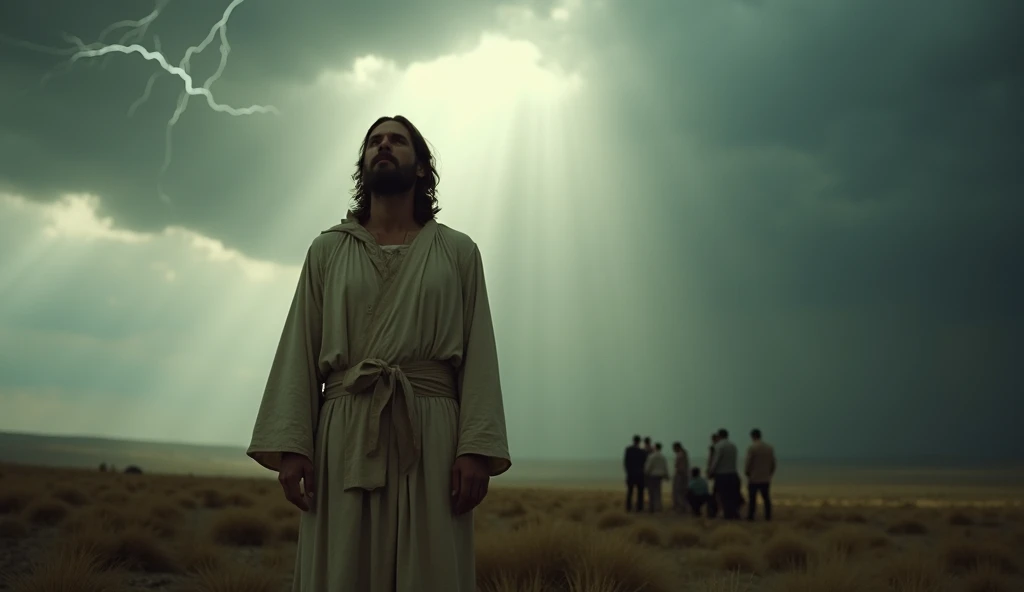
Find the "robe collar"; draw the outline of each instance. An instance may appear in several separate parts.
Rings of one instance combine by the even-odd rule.
[[[370,245],[376,245],[376,241],[366,228],[360,223],[352,211],[348,210],[346,215],[339,224],[321,232],[321,234],[329,232],[339,232],[348,234],[361,241]],[[436,224],[436,220],[430,219],[423,227],[419,233],[422,234]]]

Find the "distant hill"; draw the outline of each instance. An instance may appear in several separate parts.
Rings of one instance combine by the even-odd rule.
[[[72,437],[0,432],[0,461],[35,465],[61,467],[96,468],[102,463],[122,469],[129,465],[137,465],[147,472],[161,473],[236,476],[273,476],[246,456],[244,447],[215,446],[124,440],[94,437]]]

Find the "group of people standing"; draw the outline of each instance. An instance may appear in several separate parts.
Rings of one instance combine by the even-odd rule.
[[[747,520],[754,520],[758,495],[763,500],[765,520],[771,520],[772,510],[770,492],[770,484],[776,469],[776,460],[773,446],[763,441],[760,429],[754,429],[749,433],[752,441],[746,452],[743,473],[747,480],[747,499],[742,495],[737,446],[730,441],[728,432],[724,427],[711,435],[706,478],[702,477],[700,468],[690,465],[689,454],[681,442],[673,442],[674,462],[671,471],[660,442],[634,435],[632,444],[626,448],[624,458],[627,485],[626,510],[643,512],[647,493],[647,509],[651,512],[662,512],[662,489],[664,481],[672,479],[671,495],[673,511],[685,513],[688,507],[694,515],[700,516],[706,506],[708,518],[716,518],[720,511],[724,519],[734,520],[740,518],[740,507],[747,504]],[[709,488],[708,480],[713,482],[713,489]]]

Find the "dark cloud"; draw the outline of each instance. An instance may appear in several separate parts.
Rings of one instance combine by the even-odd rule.
[[[678,369],[678,378],[663,387],[678,395],[669,415],[719,416],[731,423],[770,425],[775,439],[794,449],[813,450],[816,441],[853,455],[894,445],[907,454],[926,453],[939,432],[946,443],[942,454],[959,454],[984,438],[997,444],[999,457],[1024,456],[1013,422],[1022,383],[1017,369],[1024,297],[1024,178],[1018,168],[1024,134],[1024,76],[1019,28],[1024,7],[1015,2],[876,2],[797,2],[727,3],[682,2],[658,11],[639,11],[630,3],[615,2],[599,34],[625,50],[624,79],[611,81],[599,94],[622,115],[615,125],[640,158],[645,194],[660,196],[653,208],[638,204],[652,239],[636,241],[646,249],[648,314],[665,321],[651,331],[653,366]],[[666,250],[677,253],[674,264],[665,264]],[[709,380],[707,367],[720,374]]]
[[[600,455],[610,432],[681,433],[692,445],[721,423],[740,434],[756,424],[788,453],[878,454],[887,452],[973,454],[984,440],[1002,456],[1024,457],[1013,419],[1020,414],[1024,230],[1024,178],[1018,171],[1024,133],[1021,24],[1024,5],[1012,0],[973,2],[672,1],[640,3],[613,0],[574,15],[574,59],[586,67],[588,94],[622,157],[622,171],[586,171],[606,193],[592,202],[614,204],[621,216],[593,233],[637,253],[629,268],[642,279],[626,288],[621,308],[597,312],[564,298],[567,288],[539,278],[533,263],[516,260],[519,232],[505,227],[508,267],[492,273],[499,334],[504,334],[508,393],[530,392],[529,402],[512,400],[507,408],[524,446],[546,444],[573,455]],[[146,230],[181,223],[259,257],[290,260],[310,238],[300,235],[287,253],[263,240],[264,231],[311,173],[310,164],[339,138],[298,103],[279,117],[228,118],[197,105],[188,111],[175,136],[174,208],[163,207],[155,198],[155,174],[163,156],[162,131],[178,90],[166,76],[133,120],[124,116],[152,70],[136,59],[111,59],[106,67],[78,68],[40,88],[37,81],[55,62],[54,57],[0,45],[4,89],[0,93],[0,184],[36,199],[52,199],[60,191],[95,191],[120,224]],[[240,8],[230,30],[234,54],[219,93],[229,103],[288,102],[287,85],[374,51],[401,61],[434,56],[473,41],[480,26],[493,22],[493,4],[481,2],[359,4],[250,2]],[[27,1],[0,7],[0,33],[54,45],[62,29],[87,35],[126,15],[140,15],[136,2],[37,4]],[[202,37],[225,3],[173,3],[154,29],[172,54]],[[568,354],[570,337],[555,351],[537,349],[536,342],[556,343],[540,320],[516,316],[530,285],[532,311],[558,302],[562,326],[592,329],[585,354]],[[590,294],[604,294],[620,275],[606,261],[580,261]],[[346,198],[341,188],[306,205],[315,219],[340,216]],[[607,319],[629,318],[638,346],[628,351],[612,335]],[[592,431],[567,444],[561,431],[567,413],[581,414]],[[538,386],[536,367],[564,382]],[[584,411],[569,404],[588,392],[596,394]],[[536,193],[535,180],[523,178],[516,189]],[[539,392],[578,392],[572,397],[547,397]],[[541,12],[550,3],[528,3]]]
[[[50,47],[68,47],[61,35],[74,34],[89,44],[109,23],[146,16],[152,5],[130,1],[85,4],[68,0],[6,2],[0,10],[0,57],[0,76],[5,81],[0,101],[0,187],[37,199],[51,200],[64,192],[91,191],[104,197],[104,210],[127,227],[149,231],[174,223],[194,228],[265,259],[281,258],[251,230],[267,223],[313,172],[308,164],[333,140],[329,125],[312,119],[306,106],[288,102],[287,85],[312,82],[325,67],[348,68],[355,57],[377,52],[401,64],[463,48],[476,41],[480,28],[494,22],[496,4],[465,0],[449,0],[444,3],[402,2],[351,4],[313,0],[291,3],[247,1],[234,10],[227,30],[232,52],[227,70],[213,90],[220,101],[234,105],[284,104],[282,116],[255,116],[237,119],[212,112],[195,97],[175,128],[172,167],[163,187],[176,203],[170,208],[158,201],[157,180],[164,153],[164,130],[181,88],[179,80],[161,73],[147,102],[128,120],[127,110],[142,93],[155,66],[135,56],[118,55],[65,68],[65,57],[36,52],[8,41],[14,39]],[[201,42],[229,2],[220,0],[213,2],[170,2],[149,29],[144,45],[153,47],[153,36],[159,36],[162,50],[176,63],[187,47]],[[348,197],[339,186],[336,193],[316,203],[325,222],[342,216]],[[193,71],[201,81],[214,72],[219,56],[217,43],[192,60]],[[109,43],[123,34],[124,30],[106,37]]]

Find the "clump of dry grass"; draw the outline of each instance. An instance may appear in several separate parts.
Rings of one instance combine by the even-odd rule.
[[[100,501],[105,504],[112,506],[119,506],[127,504],[131,499],[130,495],[122,491],[112,491],[103,494],[100,498]]]
[[[167,548],[152,532],[138,527],[132,527],[119,532],[96,530],[77,533],[60,544],[74,552],[91,555],[96,558],[100,565],[109,569],[123,569],[133,571],[151,573],[180,573],[181,567]]]
[[[586,509],[578,505],[573,507],[569,508],[565,511],[565,515],[566,519],[575,522],[581,522],[585,521],[587,514]]]
[[[537,514],[529,514],[525,516],[512,519],[509,528],[514,531],[516,531],[531,527],[541,523],[544,521],[544,516]]]
[[[282,541],[291,542],[296,542],[299,537],[299,524],[294,522],[283,524],[278,527],[278,539]]]
[[[928,533],[928,527],[921,521],[913,519],[904,519],[894,523],[888,527],[887,532],[898,535],[924,535]]]
[[[0,514],[14,514],[23,511],[31,502],[36,496],[27,491],[15,490],[0,492]]]
[[[229,492],[223,497],[226,504],[233,507],[246,508],[252,508],[255,504],[254,500],[249,496],[245,494],[237,492]]]
[[[1016,574],[1019,570],[1016,560],[1006,548],[994,544],[968,541],[956,541],[946,545],[942,552],[942,558],[947,571],[956,574],[961,574],[988,567],[1005,574]]]
[[[240,564],[232,564],[216,570],[201,570],[188,584],[188,589],[195,592],[276,592],[281,589],[281,578],[279,574],[265,569],[254,569],[249,566]]]
[[[654,553],[619,537],[600,536],[597,531],[572,523],[549,523],[498,537],[481,537],[477,552],[477,579],[479,592],[497,592],[527,590],[606,590],[613,591],[642,590],[646,592],[676,592],[678,585],[676,564],[660,553]]]
[[[869,585],[863,573],[848,563],[840,559],[833,558],[827,561],[813,564],[804,570],[790,571],[774,578],[768,588],[772,592],[863,592],[877,589],[873,586]]]
[[[208,573],[222,568],[225,564],[225,555],[221,548],[209,541],[195,540],[180,543],[174,552],[175,561],[184,572],[193,574]]]
[[[795,526],[799,529],[810,531],[820,531],[826,528],[826,525],[820,520],[814,517],[808,516],[804,516],[796,520]]]
[[[524,504],[518,500],[512,500],[509,502],[498,506],[495,510],[496,515],[502,518],[515,518],[527,515],[528,511]]]
[[[29,529],[23,521],[15,518],[5,518],[0,521],[0,539],[22,539],[29,536]]]
[[[970,526],[974,524],[974,520],[969,515],[962,511],[955,511],[949,514],[947,521],[950,525],[957,526]]]
[[[95,505],[77,513],[68,519],[63,525],[65,531],[71,533],[85,533],[97,531],[108,532],[120,532],[130,529],[142,529],[162,538],[172,538],[178,534],[184,520],[184,514],[176,513],[176,508],[159,502],[149,507],[140,506],[128,508],[122,508],[106,505]]]
[[[171,523],[180,523],[185,517],[184,511],[170,504],[163,502],[157,502],[150,506],[147,513],[150,518],[156,521]]]
[[[1015,592],[1020,589],[1009,578],[995,570],[987,568],[983,568],[969,573],[962,582],[961,592]]]
[[[297,517],[299,514],[299,510],[295,507],[291,505],[281,504],[276,504],[268,510],[268,515],[274,519],[289,519]]]
[[[806,568],[815,555],[815,549],[808,541],[791,534],[781,534],[769,540],[764,549],[763,556],[769,568],[773,570],[780,571]]]
[[[204,489],[195,492],[202,507],[209,509],[221,509],[227,507],[229,504],[227,496],[221,491],[214,489]]]
[[[822,535],[821,542],[826,550],[838,556],[852,557],[872,548],[880,548],[888,545],[889,539],[883,534],[861,526],[853,525],[842,525],[828,531]]]
[[[717,572],[701,579],[690,588],[694,592],[760,592],[764,589],[760,584],[759,578],[754,574],[738,572]]]
[[[667,542],[669,546],[677,548],[689,548],[701,545],[702,537],[700,531],[693,527],[681,526],[673,527],[669,532]]]
[[[610,511],[602,514],[597,520],[597,527],[602,530],[607,530],[624,527],[633,523],[632,517],[620,511]]]
[[[28,519],[33,525],[40,526],[55,526],[62,522],[70,513],[70,508],[65,503],[55,500],[45,499],[33,503],[24,511]]]
[[[71,487],[60,487],[51,494],[54,498],[74,507],[78,507],[86,505],[91,502],[90,498],[86,494],[79,490]]]
[[[761,563],[757,557],[748,546],[734,545],[727,545],[718,549],[717,558],[717,564],[720,569],[727,571],[752,574],[761,573]]]
[[[926,592],[940,590],[945,581],[941,566],[934,557],[917,552],[911,552],[892,556],[884,565],[881,574],[883,582],[894,592]]]
[[[709,545],[714,548],[720,548],[726,546],[745,546],[753,543],[753,538],[748,530],[734,524],[729,524],[719,527],[712,531],[707,538]]]
[[[260,557],[261,566],[280,572],[293,569],[296,563],[296,555],[293,549],[287,548],[269,548],[264,550]]]
[[[635,525],[631,528],[628,534],[628,538],[634,542],[642,545],[657,546],[663,546],[664,542],[664,535],[660,528],[655,524],[646,521]]]
[[[221,544],[237,546],[261,546],[269,542],[273,537],[273,527],[261,514],[245,510],[230,510],[216,517],[211,527],[211,534],[214,541]]]
[[[86,592],[113,592],[121,588],[121,581],[117,574],[104,570],[98,558],[91,554],[64,547],[42,559],[33,561],[27,572],[10,578],[6,582],[6,586],[13,592],[46,592],[63,591]]]

